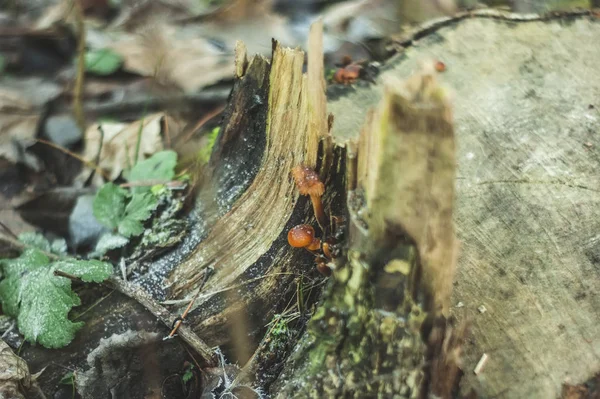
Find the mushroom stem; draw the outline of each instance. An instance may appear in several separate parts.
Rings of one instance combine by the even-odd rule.
[[[314,195],[310,195],[316,219],[322,231],[325,232],[325,227],[327,224],[327,219],[324,211],[322,202],[320,196]]]

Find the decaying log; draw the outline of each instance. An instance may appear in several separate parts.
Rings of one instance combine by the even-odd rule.
[[[243,48],[238,47],[237,64],[238,77],[225,113],[224,126],[211,160],[214,170],[209,189],[201,188],[204,193],[215,193],[218,209],[225,203],[227,209],[208,231],[205,237],[183,263],[179,264],[169,277],[169,299],[192,296],[206,269],[214,270],[202,292],[218,292],[250,279],[260,278],[252,284],[214,296],[200,295],[189,317],[189,324],[201,336],[213,345],[232,344],[241,363],[249,358],[255,345],[248,346],[248,336],[262,330],[277,312],[281,312],[295,290],[295,282],[301,274],[311,273],[313,268],[304,251],[291,251],[287,241],[287,231],[294,225],[307,220],[306,198],[300,201],[290,171],[296,165],[316,166],[319,142],[327,132],[322,46],[319,42],[310,45],[317,50],[309,55],[308,74],[302,75],[304,53],[298,50],[284,49],[274,42],[272,63],[259,56],[247,61]],[[333,185],[327,195],[329,204],[335,195],[340,194]],[[338,172],[332,170],[326,175],[335,181]],[[241,334],[239,338],[229,341],[233,331]],[[210,195],[202,194],[200,201],[206,201]],[[320,39],[321,33],[311,35]],[[331,160],[335,154],[331,153],[327,157]],[[303,211],[295,211],[299,205]]]

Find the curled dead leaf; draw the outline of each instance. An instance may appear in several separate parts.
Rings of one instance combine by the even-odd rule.
[[[226,53],[206,39],[199,37],[181,37],[174,27],[164,26],[153,27],[137,34],[127,36],[123,39],[111,45],[111,49],[123,58],[125,70],[145,76],[154,77],[161,83],[166,84],[170,83],[175,85],[186,92],[195,92],[208,85],[233,77],[233,53]]]
[[[22,163],[35,170],[40,170],[40,163],[34,155],[26,152],[26,148],[34,143],[44,103],[58,95],[60,91],[59,87],[52,84],[43,84],[37,79],[27,79],[19,81],[4,82],[0,90],[0,157],[4,158],[12,163]]]
[[[86,131],[86,144],[83,155],[86,160],[95,162],[101,144],[101,150],[98,163],[98,167],[107,173],[110,180],[116,179],[124,169],[130,168],[136,162],[163,149],[161,134],[162,130],[161,121],[164,116],[164,113],[156,113],[130,124],[107,122],[93,125]],[[92,170],[85,168],[77,180],[85,180]],[[96,175],[94,183],[103,184],[102,177]],[[140,143],[139,154],[135,154],[138,141],[138,134]]]
[[[9,398],[20,399],[25,398],[23,388],[28,389],[31,385],[31,376],[27,365],[25,361],[14,353],[8,345],[4,341],[0,340],[0,397],[5,398]]]

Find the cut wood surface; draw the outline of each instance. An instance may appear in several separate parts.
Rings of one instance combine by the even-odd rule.
[[[457,148],[456,208],[454,213],[458,238],[461,242],[452,311],[460,320],[471,320],[471,340],[465,346],[463,392],[474,386],[482,397],[521,398],[559,398],[563,382],[581,383],[600,371],[600,181],[598,173],[600,161],[600,83],[598,79],[600,20],[585,15],[557,16],[543,20],[530,16],[511,22],[512,15],[489,14],[445,22],[438,28],[425,32],[384,68],[384,74],[405,78],[415,71],[421,60],[441,59],[448,68],[441,78],[452,91]],[[382,97],[382,76],[375,85],[359,84],[329,101],[328,108],[336,116],[332,134],[339,143],[357,136],[368,112]],[[473,370],[484,353],[489,356],[485,366],[475,377]]]

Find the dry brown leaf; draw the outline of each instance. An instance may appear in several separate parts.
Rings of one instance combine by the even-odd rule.
[[[38,124],[41,117],[43,103],[59,94],[59,90],[57,86],[41,84],[37,79],[31,79],[18,82],[7,82],[0,87],[0,157],[4,158],[13,163],[22,163],[35,170],[39,170],[40,166],[39,161],[33,155],[26,152],[26,148],[34,143]]]
[[[150,1],[132,1],[127,4],[120,7],[119,15],[111,24],[111,29],[123,29],[129,32],[135,31],[141,27],[164,23],[189,17],[193,14],[195,9],[204,7],[199,2],[192,0],[154,0]]]
[[[328,8],[323,14],[324,29],[325,33],[324,39],[326,52],[336,51],[343,41],[359,43],[371,38],[381,38],[401,29],[401,21],[398,16],[398,4],[397,0],[353,0],[355,1],[344,2]]]
[[[388,0],[354,0],[340,3],[327,9],[323,14],[323,19],[325,27],[325,52],[335,52],[344,42],[361,43],[368,39],[387,37],[401,31],[406,24],[413,23],[440,16],[452,14],[456,9],[455,0],[415,0],[408,1]]]
[[[143,159],[163,149],[161,120],[164,116],[163,112],[147,116],[141,120],[130,124],[116,123],[104,123],[92,125],[86,132],[86,144],[83,155],[86,160],[94,162],[97,156],[99,145],[102,139],[102,146],[98,166],[107,173],[111,180],[116,179],[124,170],[136,163],[135,154],[139,131],[141,127],[141,139],[138,160]],[[85,180],[89,175],[91,170],[87,168],[79,175],[78,180]],[[94,181],[98,186],[104,182],[101,176],[96,175]],[[101,130],[104,134],[103,140]]]
[[[248,20],[254,18],[259,18],[265,14],[270,13],[273,4],[273,0],[233,0],[228,2],[210,14],[204,17],[216,22],[225,22],[236,23],[244,20]]]
[[[0,398],[9,398],[20,399],[25,397],[22,391],[22,386],[26,389],[31,386],[31,376],[26,362],[21,358],[14,354],[11,349],[4,341],[0,340]]]
[[[233,54],[224,53],[205,39],[198,37],[180,38],[174,27],[162,26],[155,27],[133,35],[128,35],[123,39],[113,44],[109,47],[124,58],[124,70],[146,76],[153,76],[161,83],[166,84],[170,83],[174,84],[186,92],[195,92],[208,85],[233,76]]]

